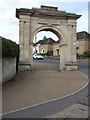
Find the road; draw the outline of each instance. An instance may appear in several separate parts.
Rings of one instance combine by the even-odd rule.
[[[78,67],[82,73],[83,72],[86,76],[90,77],[87,75],[89,75],[88,72],[89,74],[90,64],[90,63],[84,62],[78,62]]]
[[[90,68],[90,62],[78,62],[78,69],[87,76],[90,81],[90,70],[89,72]],[[36,61],[35,59],[35,62],[50,63],[51,64],[58,64],[59,66],[59,60],[42,60]],[[78,103],[80,103],[88,106],[89,104],[88,105],[88,100],[90,97],[90,90],[88,90],[88,97],[83,100]],[[89,89],[89,86],[88,87]]]
[[[89,72],[90,68],[90,62],[78,62],[78,69],[88,77],[89,80],[90,78],[90,70]],[[59,68],[59,64],[60,64],[59,60],[34,60],[34,62],[38,62],[47,63],[54,64],[58,65],[58,70]],[[85,105],[88,105],[88,100],[90,97],[90,91],[88,91],[88,97],[78,103],[81,103]],[[88,87],[89,89],[89,86]]]
[[[31,114],[33,118],[34,115],[34,117],[37,116],[35,117],[40,116],[42,116],[43,117],[45,113],[45,110],[47,115],[49,112],[55,113],[53,112],[62,111],[60,110],[64,109],[64,105],[66,107],[70,105],[71,105],[71,100],[73,105],[75,102],[76,104],[76,101],[80,98],[85,98],[81,96],[86,96],[86,94],[87,88],[84,88],[86,89],[78,94],[74,94],[76,95],[69,96],[66,98],[62,98],[60,101],[58,100],[54,102],[49,103],[42,105],[36,106],[35,110],[33,107],[31,109],[27,108],[28,109],[22,110],[20,111],[15,113],[9,114],[3,117],[12,117],[12,116],[16,117],[19,116],[17,117],[23,116],[21,117],[25,118],[25,115],[29,117],[30,117]],[[81,71],[87,75],[88,75],[88,64],[86,63],[78,63],[78,67]],[[45,63],[56,64],[56,66],[58,66],[58,67],[56,67],[55,66],[55,70],[58,70],[59,69],[59,62],[60,61],[54,60],[50,61],[52,60],[37,60],[39,61],[34,61],[36,62]],[[52,111],[56,109],[53,109],[49,111],[48,111],[52,105],[54,107],[56,108],[57,106],[58,110],[56,111]],[[45,69],[40,68],[40,70],[48,70],[46,66]],[[43,114],[43,111],[41,115],[41,112],[39,111],[43,110],[44,112]],[[84,103],[86,102],[85,100]],[[38,108],[38,112],[37,110]]]
[[[78,70],[79,68],[81,72],[83,72],[86,76],[90,75],[87,73],[90,71],[88,71],[90,68],[90,63],[86,62],[78,62]],[[40,62],[44,63],[57,64],[59,65],[60,61],[59,63],[59,60],[34,60],[34,62]]]
[[[90,62],[78,62],[78,69],[87,76],[90,81],[90,70],[89,72],[90,68]],[[40,62],[44,63],[57,64],[58,66],[58,70],[59,68],[59,60],[42,60],[36,61],[35,59],[35,62]],[[83,100],[78,103],[83,104],[89,106],[88,99],[90,99],[90,94],[89,85],[88,88],[88,97],[87,97]]]

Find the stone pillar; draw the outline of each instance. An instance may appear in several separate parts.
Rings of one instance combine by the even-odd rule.
[[[29,50],[29,58],[30,56],[29,60],[30,58],[30,63],[33,70],[33,43],[32,39],[30,39]]]
[[[72,56],[73,54],[72,58],[73,62],[77,62],[76,55],[76,25],[73,25],[73,47]]]
[[[77,69],[76,56],[76,21],[74,20],[68,20],[68,27],[69,31],[68,40],[68,56],[66,65],[66,69],[69,70],[76,70]]]
[[[19,66],[19,71],[30,70],[31,70],[31,66],[30,55],[30,49],[29,51],[30,47],[30,16],[20,15],[19,22],[19,37],[20,51],[19,60],[19,64],[18,68]]]
[[[60,46],[60,71],[65,71],[66,69],[66,65],[65,67],[66,61],[66,52],[67,44],[61,43]]]

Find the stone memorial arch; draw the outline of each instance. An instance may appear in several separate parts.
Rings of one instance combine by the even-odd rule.
[[[58,8],[57,7],[47,6],[41,6],[41,8],[37,8],[27,9],[24,8],[16,9],[16,16],[19,20],[19,39],[20,49],[20,53],[19,58],[20,56],[19,65],[19,70],[29,70],[31,66],[33,69],[33,55],[32,57],[33,49],[33,41],[35,34],[41,31],[50,31],[57,35],[60,41],[60,71],[67,70],[77,69],[76,60],[76,35],[77,19],[80,18],[81,15],[77,15],[74,13],[68,13],[64,11],[58,10]]]

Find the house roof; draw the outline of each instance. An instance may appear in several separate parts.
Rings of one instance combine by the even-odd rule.
[[[41,45],[47,44],[51,44],[56,43],[54,42],[56,41],[51,38],[47,38],[41,42]]]
[[[49,44],[54,44],[56,41],[51,38],[47,38],[43,40],[40,40],[33,45],[34,46],[38,45],[39,44],[43,45],[46,44],[44,45]]]
[[[34,46],[35,46],[42,43],[43,40],[39,40],[38,42],[34,43],[33,47]]]
[[[90,34],[85,31],[80,31],[82,32],[79,32],[75,35],[77,36],[77,40],[82,40],[80,39],[86,40],[90,40]]]

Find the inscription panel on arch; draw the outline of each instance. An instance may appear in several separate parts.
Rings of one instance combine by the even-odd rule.
[[[39,19],[38,22],[38,24],[49,25],[61,26],[60,25],[60,20],[56,20],[48,19]]]

